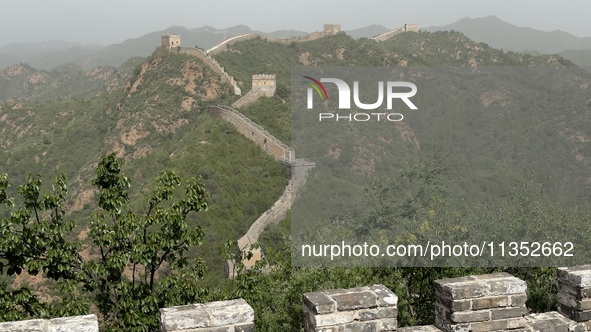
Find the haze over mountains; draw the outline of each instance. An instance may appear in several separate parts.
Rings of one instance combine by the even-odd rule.
[[[183,35],[183,44],[187,46],[197,46],[208,49],[226,38],[243,34],[255,33],[274,38],[290,37],[304,35],[308,32],[293,30],[281,30],[269,33],[255,31],[244,25],[239,25],[224,29],[218,29],[206,25],[202,27],[191,29],[179,26],[172,26],[166,29],[149,33],[137,38],[129,39],[117,44],[112,44],[104,47],[96,45],[83,45],[56,40],[31,43],[12,44],[0,47],[0,69],[19,63],[26,63],[35,68],[50,70],[61,64],[72,63],[86,70],[102,65],[117,67],[133,56],[145,57],[153,52],[161,34],[169,32]],[[591,51],[578,51],[591,49],[591,37],[580,38],[563,31],[546,32],[526,27],[521,27],[505,22],[493,15],[481,18],[465,18],[449,25],[424,28],[425,31],[452,30],[461,32],[473,40],[486,43],[493,47],[518,52],[558,53],[581,66],[591,66]],[[354,38],[371,38],[390,29],[381,25],[372,25],[358,29],[345,31]]]
[[[428,28],[426,30],[431,32],[439,30],[453,30],[461,32],[474,41],[485,42],[495,48],[520,52],[529,51],[533,50],[542,53],[548,54],[557,53],[569,49],[587,49],[591,48],[591,37],[580,38],[566,32],[558,30],[547,32],[526,27],[521,27],[505,22],[494,16],[488,16],[481,18],[464,18],[454,23],[448,25]]]
[[[347,239],[399,241],[395,231],[403,230],[409,243],[448,236],[451,241],[478,241],[485,237],[498,240],[500,235],[515,234],[523,241],[572,239],[591,242],[591,100],[591,75],[557,56],[510,53],[473,41],[459,32],[402,33],[380,42],[350,37],[370,37],[388,28],[377,26],[322,36],[312,41],[285,43],[258,38],[239,41],[212,55],[219,67],[198,54],[178,54],[159,47],[161,32],[181,33],[183,46],[207,47],[229,36],[250,32],[244,25],[224,30],[205,27],[196,30],[174,27],[88,53],[82,59],[103,59],[96,54],[123,57],[128,51],[149,52],[147,58],[132,57],[116,70],[108,65],[85,71],[77,64],[65,64],[44,72],[27,65],[13,65],[0,72],[0,173],[7,173],[14,193],[30,174],[38,174],[47,188],[51,175],[66,171],[71,184],[68,219],[77,222],[71,236],[89,243],[87,253],[99,256],[90,224],[98,208],[99,192],[90,185],[99,155],[110,151],[127,160],[124,171],[132,182],[129,211],[141,211],[148,203],[143,194],[151,195],[154,177],[162,170],[173,170],[182,177],[201,176],[210,195],[208,212],[191,218],[189,227],[203,227],[203,245],[189,253],[204,260],[209,270],[198,286],[232,295],[237,291],[252,302],[263,327],[256,331],[298,331],[304,323],[294,300],[323,280],[325,289],[346,288],[360,280],[388,280],[392,286],[407,285],[408,277],[399,270],[339,269],[356,273],[344,275],[329,269],[298,269],[291,262],[289,239],[331,240],[326,234]],[[291,166],[278,162],[227,122],[210,114],[210,106],[235,104],[233,81],[245,92],[252,88],[252,76],[263,73],[277,75],[275,96],[258,99],[238,112],[318,165],[300,197],[306,213],[329,211],[325,202],[339,207],[338,215],[329,219],[290,217],[262,233],[261,248],[268,258],[279,252],[282,258],[269,261],[274,268],[252,277],[256,287],[241,288],[226,278],[226,256],[219,250],[244,234],[256,219],[277,201],[291,177]],[[395,76],[417,83],[421,91],[416,97],[418,112],[408,110],[400,101],[405,122],[376,124],[382,127],[353,126],[349,121],[326,123],[293,122],[292,102],[305,100],[307,86],[290,71],[295,66],[387,66],[404,69]],[[539,71],[527,77],[507,66],[560,68],[558,80]],[[424,287],[402,292],[401,301],[422,309],[427,297],[415,297]],[[376,206],[375,211],[349,212],[335,204]],[[432,319],[401,315],[408,323],[432,324]],[[54,284],[37,283],[42,295],[57,292]],[[316,104],[336,113],[336,99]],[[15,279],[14,288],[34,284],[27,279]],[[131,284],[122,265],[117,278]],[[323,227],[306,226],[305,221],[323,220]],[[498,220],[517,220],[508,227],[498,227]],[[303,144],[296,139],[303,135],[314,144]],[[480,75],[471,80],[464,70]],[[587,259],[589,250],[576,257]],[[57,50],[47,46],[47,55]],[[144,293],[134,297],[144,301]],[[298,32],[282,31],[283,36]]]
[[[506,51],[525,52],[536,52],[546,54],[558,54],[572,61],[580,66],[587,67],[591,66],[591,37],[578,37],[566,32],[558,30],[548,32],[534,29],[527,27],[521,27],[505,22],[494,16],[488,16],[481,18],[464,18],[454,23],[443,26],[428,27],[424,30],[431,32],[441,30],[453,30],[461,32],[474,41],[487,43],[492,47],[502,49]]]
[[[197,46],[207,49],[227,38],[243,34],[254,33],[265,35],[275,38],[298,36],[307,34],[306,32],[291,30],[282,30],[270,33],[254,31],[242,24],[225,29],[218,29],[207,26],[193,29],[177,26],[173,26],[163,30],[152,32],[137,38],[129,39],[117,44],[109,45],[105,47],[95,46],[87,46],[59,41],[17,44],[11,44],[0,48],[0,69],[16,63],[26,63],[35,68],[49,70],[60,64],[67,63],[73,63],[79,65],[83,70],[88,70],[99,65],[105,65],[118,67],[131,57],[138,56],[145,57],[152,53],[157,46],[162,34],[167,33],[180,34],[183,38],[183,44],[187,46]]]

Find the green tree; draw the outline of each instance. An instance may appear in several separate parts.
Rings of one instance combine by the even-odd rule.
[[[155,190],[147,197],[147,211],[141,214],[126,210],[131,182],[121,171],[124,161],[111,154],[102,157],[96,169],[96,178],[91,182],[99,191],[99,211],[92,216],[90,231],[91,245],[99,253],[84,259],[80,254],[83,244],[69,236],[75,225],[73,221],[65,221],[63,208],[67,194],[65,175],[57,177],[51,193],[40,195],[41,182],[32,178],[18,190],[23,199],[22,207],[13,210],[0,220],[0,268],[9,275],[19,274],[24,270],[34,275],[42,271],[46,277],[58,280],[64,294],[62,303],[56,305],[42,304],[26,289],[0,292],[0,317],[5,320],[23,319],[31,317],[84,313],[89,311],[88,299],[92,299],[102,315],[102,323],[107,331],[156,331],[158,327],[158,308],[198,301],[208,293],[198,283],[205,271],[204,263],[198,259],[190,259],[190,249],[201,244],[204,235],[199,226],[188,226],[187,219],[190,213],[206,211],[208,194],[198,179],[190,179],[184,186],[184,198],[173,201],[176,188],[181,187],[181,179],[172,172],[164,172],[157,177]],[[16,201],[7,194],[9,187],[5,174],[0,179],[0,206],[13,207]]]

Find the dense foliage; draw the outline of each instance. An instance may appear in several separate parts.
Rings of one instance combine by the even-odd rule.
[[[238,255],[233,240],[243,235],[253,221],[279,198],[290,176],[289,167],[276,162],[227,123],[206,114],[210,104],[229,104],[236,99],[215,73],[197,59],[158,50],[131,73],[121,74],[126,83],[105,95],[85,100],[58,100],[42,103],[29,103],[12,100],[0,105],[0,173],[8,173],[0,177],[0,270],[0,319],[7,320],[96,312],[102,313],[101,324],[110,330],[139,331],[155,329],[158,307],[243,296],[256,310],[257,331],[300,331],[302,326],[301,293],[309,291],[383,283],[400,295],[400,326],[433,323],[433,279],[504,270],[529,281],[528,307],[537,312],[555,308],[554,268],[360,268],[296,267],[291,262],[292,228],[291,217],[263,232],[261,243],[266,258],[250,271],[242,270],[236,280],[225,279],[225,259]],[[397,158],[376,160],[377,168],[386,165],[395,171],[388,178],[350,177],[356,188],[367,192],[355,202],[368,203],[369,211],[332,220],[331,234],[379,238],[382,234],[372,233],[367,223],[389,230],[388,220],[416,220],[415,227],[402,229],[409,240],[442,237],[465,238],[467,223],[479,221],[488,235],[506,231],[493,228],[494,219],[543,220],[547,228],[530,230],[544,234],[581,226],[580,238],[588,237],[590,196],[586,171],[591,155],[589,114],[582,107],[587,97],[583,82],[588,78],[561,58],[507,53],[469,40],[459,33],[403,34],[382,43],[367,39],[355,40],[343,34],[304,43],[279,44],[257,39],[237,43],[215,58],[248,90],[252,74],[273,73],[279,78],[276,97],[264,98],[241,111],[284,142],[291,144],[290,87],[290,65],[431,66],[535,65],[545,63],[569,69],[579,87],[571,101],[549,99],[544,92],[525,85],[513,85],[508,97],[527,107],[510,107],[494,100],[486,110],[476,111],[466,105],[453,106],[453,98],[439,100],[446,112],[420,112],[384,136],[374,137],[352,129],[344,133],[349,141],[367,144],[365,151],[334,136],[334,151],[339,151],[338,157],[323,150],[316,161],[321,165],[310,178],[336,193],[340,186],[330,187],[326,170],[348,177],[357,159],[386,151]],[[312,212],[322,209],[320,197],[339,198],[320,191],[298,201]],[[465,96],[482,96],[470,83],[456,86]],[[201,174],[202,180],[187,182],[185,194],[179,190],[180,178],[196,178]],[[125,174],[121,160],[110,153],[96,166],[97,157],[113,151],[126,160]],[[27,274],[45,276],[38,285],[30,284]],[[315,228],[304,236],[320,238],[325,234]],[[51,190],[46,186],[52,175],[60,173]],[[8,179],[23,186],[10,189]],[[297,150],[298,156],[307,157],[307,150]],[[329,130],[319,133],[319,138],[332,134]],[[157,177],[155,191],[149,183]],[[44,298],[39,289],[49,290]],[[547,105],[556,105],[546,113]]]
[[[20,274],[24,270],[33,276],[43,271],[45,277],[60,281],[63,300],[57,307],[39,301],[25,288],[12,292],[3,292],[1,318],[11,320],[39,316],[80,314],[89,311],[89,303],[86,299],[91,298],[101,314],[106,330],[156,331],[158,324],[158,308],[196,301],[202,298],[205,291],[198,283],[205,269],[203,262],[188,257],[188,251],[203,242],[203,232],[199,226],[188,227],[187,218],[190,213],[206,211],[208,195],[202,183],[193,178],[185,184],[185,198],[173,201],[173,194],[181,184],[181,179],[173,172],[165,172],[158,176],[155,189],[147,198],[146,213],[136,213],[127,209],[131,182],[121,171],[123,161],[112,154],[101,158],[96,170],[96,177],[92,182],[99,192],[99,211],[93,215],[89,230],[89,237],[92,243],[86,246],[70,233],[74,227],[74,222],[65,219],[63,209],[67,194],[65,176],[56,177],[52,192],[44,193],[40,180],[31,178],[18,188],[21,198],[5,219],[1,219],[1,259],[8,275]],[[10,187],[4,173],[0,186],[0,204],[11,208],[16,202],[5,191]]]

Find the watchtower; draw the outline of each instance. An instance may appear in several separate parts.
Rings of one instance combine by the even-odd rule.
[[[404,31],[407,32],[419,32],[419,26],[420,25],[416,24],[405,23],[404,27]]]
[[[161,46],[167,48],[168,50],[172,50],[174,48],[180,47],[181,45],[181,39],[180,35],[169,34],[167,33],[168,34],[163,34],[161,37]]]
[[[341,30],[341,25],[339,24],[324,24],[324,26],[323,33],[327,34],[332,35],[339,33]]]
[[[274,95],[276,88],[276,75],[262,74],[252,76],[252,91],[258,91],[264,95],[270,97]]]

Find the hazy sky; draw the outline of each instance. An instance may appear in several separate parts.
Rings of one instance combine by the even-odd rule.
[[[405,1],[393,0],[238,0],[91,0],[0,0],[0,45],[16,42],[26,42],[58,39],[71,42],[105,44],[117,43],[174,25],[196,28],[205,24],[218,28],[224,28],[243,23],[253,29],[268,32],[281,29],[291,29],[314,31],[321,29],[323,23],[335,22],[342,24],[344,30],[354,29],[373,24],[380,24],[390,28],[400,26],[406,22],[418,23],[424,27],[452,23],[464,17],[479,17],[494,15],[512,24],[548,31],[558,29],[580,36],[591,36],[591,25],[589,17],[591,10],[591,0],[571,0],[567,1],[545,0],[412,0]]]

